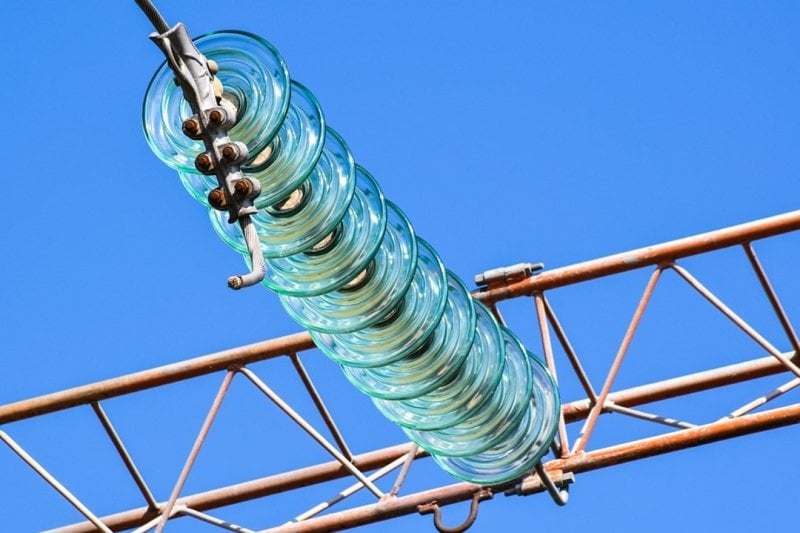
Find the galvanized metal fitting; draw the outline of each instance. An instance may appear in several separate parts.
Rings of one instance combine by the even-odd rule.
[[[417,509],[420,514],[434,514],[434,527],[441,533],[462,533],[472,526],[477,518],[478,509],[480,502],[492,498],[493,494],[491,489],[485,488],[474,493],[471,504],[469,513],[466,519],[460,525],[451,527],[443,525],[441,518],[441,510],[436,500],[432,502],[418,506]]]
[[[509,285],[528,278],[544,268],[544,263],[519,263],[514,265],[489,270],[481,274],[475,276],[474,281],[477,286],[492,289]]]

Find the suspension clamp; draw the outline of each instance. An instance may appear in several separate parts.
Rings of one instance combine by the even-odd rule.
[[[227,211],[229,223],[239,222],[251,260],[252,268],[248,274],[229,277],[228,284],[231,288],[236,289],[253,285],[263,280],[266,268],[259,238],[249,216],[258,213],[253,201],[261,192],[260,182],[243,174],[240,167],[248,158],[248,148],[243,143],[231,141],[227,132],[237,121],[237,109],[223,98],[223,87],[216,75],[220,67],[212,60],[207,59],[196,47],[184,25],[180,22],[170,28],[149,0],[136,0],[157,30],[149,36],[163,53],[178,85],[181,89],[194,114],[183,122],[182,129],[187,136],[195,140],[202,140],[206,151],[196,157],[195,166],[201,173],[215,176],[219,186],[210,192],[208,200],[212,207],[221,211]]]

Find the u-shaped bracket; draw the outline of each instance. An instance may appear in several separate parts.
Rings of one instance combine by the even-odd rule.
[[[441,517],[441,509],[436,501],[418,507],[419,514],[428,514],[432,512],[434,515],[434,527],[441,533],[462,533],[472,526],[477,518],[478,510],[480,502],[494,497],[491,489],[483,489],[473,494],[472,500],[469,513],[464,522],[457,526],[452,527],[448,527],[442,524]]]
[[[568,484],[562,482],[562,488],[558,487],[549,475],[540,461],[535,466],[535,470],[539,477],[542,483],[553,500],[558,506],[565,506],[569,498]]]

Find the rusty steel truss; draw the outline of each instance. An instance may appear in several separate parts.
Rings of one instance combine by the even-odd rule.
[[[752,242],[800,230],[800,210],[727,228],[539,273],[499,269],[474,296],[489,305],[500,318],[497,303],[512,298],[533,298],[542,350],[549,368],[556,375],[554,348],[561,349],[569,366],[565,369],[575,374],[586,398],[564,403],[552,459],[524,480],[488,487],[458,482],[400,496],[406,476],[414,476],[413,464],[427,455],[412,444],[405,443],[354,455],[302,362],[299,354],[315,349],[310,336],[305,332],[269,340],[18,402],[0,406],[0,440],[86,517],[86,521],[57,529],[62,532],[116,531],[127,529],[161,531],[170,519],[189,517],[233,531],[257,531],[208,514],[223,507],[341,478],[351,478],[352,484],[332,498],[267,531],[323,531],[353,527],[412,513],[431,513],[442,530],[440,508],[456,502],[472,500],[471,512],[461,530],[474,522],[480,502],[500,493],[510,496],[548,492],[557,503],[564,504],[567,486],[577,474],[800,422],[800,403],[764,410],[767,403],[800,385],[800,341],[755,251]],[[673,272],[755,342],[768,356],[615,391],[615,380],[657,284],[667,270]],[[334,457],[332,461],[190,495],[183,494],[183,487],[235,374],[242,375]],[[99,518],[28,453],[7,433],[10,423],[86,406],[92,409],[142,495],[143,506]],[[220,386],[171,493],[163,501],[154,496],[103,408],[102,401],[210,374],[220,374]],[[639,269],[650,269],[649,278],[599,390],[595,388],[547,296],[553,290]],[[740,246],[786,337],[790,349],[782,352],[695,277],[684,265],[685,258]],[[640,410],[643,405],[779,374],[786,374],[786,383],[707,424],[698,425]],[[248,367],[254,362],[289,357],[327,428],[316,429]],[[589,444],[603,413],[617,413],[659,424],[666,433],[595,449]],[[321,514],[364,487],[375,495],[375,503]],[[396,470],[396,479],[389,492],[380,491],[374,481]],[[579,430],[570,432],[568,425],[581,422]]]

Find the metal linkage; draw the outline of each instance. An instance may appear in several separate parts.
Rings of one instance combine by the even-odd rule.
[[[572,453],[579,453],[585,450],[587,444],[605,404],[618,372],[647,306],[651,298],[662,271],[659,266],[651,275],[625,334],[600,393],[572,449]]]
[[[133,461],[125,446],[99,402],[92,402],[91,406],[106,432],[127,469],[148,505],[149,509],[156,510],[158,505],[153,495]]]
[[[4,431],[0,430],[0,438],[8,447],[37,473],[76,509],[87,518],[93,528],[103,532],[111,533],[111,529],[93,513],[75,496],[17,443]]]
[[[753,413],[755,409],[797,387],[800,381],[797,377],[717,421],[699,426],[646,412],[635,407],[780,373],[793,373],[799,361],[795,331],[750,244],[755,239],[800,229],[800,211],[706,234],[538,274],[521,281],[510,277],[507,286],[498,285],[474,295],[490,304],[512,295],[533,296],[543,352],[548,365],[555,370],[556,360],[551,333],[556,337],[587,398],[563,404],[559,432],[562,445],[555,458],[537,467],[536,472],[525,479],[490,487],[492,492],[524,495],[548,491],[557,503],[564,503],[566,486],[576,474],[738,436],[800,423],[800,404]],[[397,496],[412,463],[428,454],[406,444],[352,456],[319,394],[296,354],[314,347],[308,335],[303,333],[202,357],[0,407],[0,423],[7,423],[82,405],[92,405],[136,482],[135,467],[98,403],[103,400],[220,371],[227,374],[168,502],[155,502],[143,492],[148,506],[96,519],[112,530],[131,528],[146,531],[170,519],[186,516],[240,532],[248,530],[212,517],[205,512],[220,507],[355,474],[357,482],[277,530],[322,531],[358,526],[425,509],[434,510],[455,502],[471,500],[486,487],[463,483]],[[674,270],[767,351],[770,356],[614,392],[613,383],[663,270]],[[211,423],[234,371],[242,373],[332,454],[337,460],[201,493],[177,497]],[[656,267],[631,319],[602,388],[597,392],[545,294],[550,288],[646,266]],[[675,261],[686,256],[741,244],[792,346],[792,351],[780,352]],[[280,356],[289,356],[338,446],[330,443],[244,366],[250,363]],[[615,412],[669,426],[670,432],[643,440],[616,444],[599,450],[588,449],[588,440],[602,413]],[[374,504],[316,516],[366,485],[380,500]],[[375,480],[400,466],[401,470],[391,491],[385,495],[373,485]],[[570,452],[566,425],[583,420],[587,422]],[[61,529],[68,532],[95,531],[99,528],[87,515],[88,521]],[[522,282],[528,288],[517,293]]]
[[[156,529],[156,533],[161,533],[170,517],[175,506],[178,497],[185,483],[214,420],[221,406],[223,400],[229,388],[235,374],[234,371],[228,371],[225,376],[215,397],[211,407],[202,426],[166,505],[161,512],[161,517]]]
[[[278,395],[254,374],[253,372],[246,368],[238,370],[244,375],[263,393],[327,451],[332,455],[374,494],[379,499],[383,497],[384,493],[373,484],[357,467],[332,445],[310,424],[295,411]]]
[[[136,0],[157,31],[149,37],[165,55],[167,63],[175,75],[175,79],[194,114],[183,122],[183,131],[190,138],[202,141],[206,151],[196,156],[195,167],[204,174],[216,176],[219,187],[209,193],[209,204],[216,209],[228,212],[230,223],[239,222],[251,260],[251,272],[244,275],[231,276],[227,283],[233,290],[254,285],[263,280],[266,268],[259,239],[250,217],[258,211],[252,201],[261,193],[260,181],[244,176],[239,166],[248,158],[248,147],[242,143],[231,140],[227,133],[236,123],[237,110],[222,100],[223,87],[215,75],[219,68],[214,61],[208,60],[195,46],[184,25],[180,22],[168,29],[168,25],[150,0]]]

